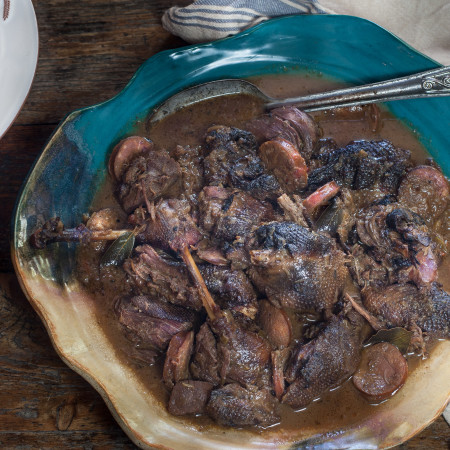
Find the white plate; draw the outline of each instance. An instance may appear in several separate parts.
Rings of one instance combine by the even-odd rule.
[[[38,56],[38,28],[34,10],[31,0],[0,0],[0,138],[3,136],[18,114],[28,95],[35,73]]]

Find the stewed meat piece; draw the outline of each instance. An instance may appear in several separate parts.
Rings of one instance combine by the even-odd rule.
[[[135,213],[129,216],[129,222],[138,228],[139,232],[137,235],[136,240],[141,243],[150,244],[162,249],[178,252],[181,248],[194,246],[204,237],[191,214],[192,208],[188,200],[170,199],[166,200],[162,200],[156,205],[149,205],[149,210],[138,209]]]
[[[281,400],[296,409],[307,406],[311,401],[320,396],[327,390],[336,386],[355,372],[359,364],[362,344],[364,337],[363,329],[364,319],[356,312],[351,310],[347,312],[343,311],[336,316],[332,316],[329,322],[314,339],[305,344],[300,344],[296,347],[285,373],[286,379],[290,384]]]
[[[199,267],[208,289],[222,309],[227,309],[234,313],[239,313],[248,318],[254,319],[258,310],[258,304],[255,289],[243,271],[237,270],[232,270],[229,268],[210,265],[205,265]]]
[[[142,156],[138,156],[131,160],[121,175],[121,181],[118,187],[117,193],[120,202],[125,211],[129,213],[140,206],[145,205],[146,201],[153,201],[162,197],[176,196],[180,193],[181,169],[178,163],[164,151],[151,151]]]
[[[395,284],[385,287],[380,287],[372,286],[365,288],[361,291],[363,303],[369,312],[376,316],[385,323],[387,327],[401,327],[410,328],[416,325],[423,331],[433,335],[439,338],[450,338],[450,295],[444,291],[434,282],[429,289],[418,289],[413,283],[406,283],[404,284]]]
[[[389,271],[389,280],[394,281],[405,281],[412,280],[418,285],[426,285],[436,280],[438,267],[441,256],[441,251],[433,240],[433,236],[425,222],[419,215],[395,203],[385,205],[377,205],[364,210],[357,219],[356,228],[359,239],[367,249],[367,253]]]
[[[286,308],[292,308],[299,312],[314,312],[331,309],[342,291],[348,273],[343,252],[338,249],[334,241],[326,236],[315,233],[295,223],[289,222],[274,222],[263,225],[254,232],[254,241],[250,251],[252,265],[249,271],[250,278],[257,287],[273,304]]]
[[[417,213],[428,222],[432,222],[438,218],[447,207],[449,198],[449,183],[441,171],[434,167],[430,166],[422,165],[413,168],[406,174],[401,183],[398,192],[398,200],[401,205],[412,210]]]
[[[207,322],[204,322],[195,337],[195,346],[190,369],[192,374],[195,379],[206,381],[211,383],[216,386],[221,382],[220,372],[220,362],[218,356],[217,345],[215,337],[211,330],[211,329]]]
[[[274,212],[272,207],[269,203],[258,200],[247,193],[237,189],[216,187],[217,186],[206,186],[200,195],[200,223],[202,227],[218,240],[232,242],[239,237],[244,238],[251,232],[254,227],[265,221],[273,220],[274,216]]]
[[[136,349],[144,351],[153,349],[153,353],[146,353],[153,356],[153,360],[148,362],[153,362],[160,352],[165,350],[174,335],[191,329],[195,319],[191,311],[181,307],[169,304],[156,298],[147,296],[137,296],[128,298],[122,298],[117,301],[115,307],[115,311],[119,322],[122,326],[127,336],[132,342],[136,344]]]
[[[196,205],[198,196],[204,185],[203,168],[203,157],[201,147],[194,147],[178,145],[173,156],[181,167],[181,176],[182,194],[185,199],[189,200],[191,205]]]
[[[243,385],[248,385],[267,386],[269,382],[269,376],[271,347],[268,341],[256,332],[248,330],[243,326],[237,323],[229,311],[224,311],[209,323],[212,330],[217,337],[217,347],[220,364],[220,375],[222,380],[226,382],[237,382]]]
[[[253,197],[260,199],[276,199],[282,192],[279,184],[274,176],[266,172],[263,163],[257,155],[257,143],[252,133],[240,129],[221,126],[216,126],[209,129],[206,136],[206,147],[209,153],[204,160],[204,172],[206,183],[210,185],[226,187],[233,187],[250,192]]]
[[[178,261],[161,252],[157,252],[154,248],[149,245],[142,245],[135,248],[135,255],[124,263],[124,268],[137,291],[149,293],[154,296],[160,296],[171,303],[198,310],[202,309],[202,303],[199,297],[198,291],[189,278],[188,272],[185,265]]]
[[[278,411],[278,403],[274,397],[265,389],[259,389],[254,386],[249,386],[245,388],[236,383],[228,384],[221,388],[213,390],[207,408],[208,414],[218,423],[224,426],[240,427],[247,426],[259,426],[266,427],[274,424],[280,421],[280,417]]]
[[[183,380],[176,383],[172,390],[168,406],[169,413],[178,416],[204,414],[213,386],[212,384],[207,382],[194,380]]]
[[[386,192],[396,192],[397,188],[406,169],[411,165],[409,152],[395,147],[387,140],[380,141],[356,141],[349,144],[345,147],[330,151],[321,153],[316,156],[320,166],[311,171],[308,177],[308,191],[314,191],[330,181],[334,181],[344,188],[359,189],[371,188],[377,184]]]

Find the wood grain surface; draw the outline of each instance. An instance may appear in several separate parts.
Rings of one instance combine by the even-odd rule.
[[[85,380],[65,366],[54,350],[44,326],[21,292],[10,259],[9,239],[11,215],[21,185],[33,162],[59,122],[71,111],[109,99],[121,90],[144,61],[159,51],[186,45],[182,40],[171,35],[161,27],[161,17],[165,9],[175,4],[182,5],[190,1],[114,0],[33,0],[39,27],[40,41],[39,62],[34,82],[27,101],[13,125],[0,141],[0,221],[3,225],[0,232],[0,449],[52,449],[56,448],[87,449],[131,449],[136,448],[116,423],[99,395]],[[406,449],[435,449],[450,448],[450,428],[442,417],[412,439],[398,448]]]

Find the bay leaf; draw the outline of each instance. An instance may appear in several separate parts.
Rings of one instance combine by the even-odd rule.
[[[135,241],[135,234],[132,232],[126,232],[118,237],[108,248],[103,255],[100,261],[100,267],[105,267],[113,265],[119,265],[123,263],[130,255],[133,249]]]
[[[406,353],[410,344],[413,333],[401,327],[398,327],[390,329],[381,329],[368,340],[366,344],[374,344],[382,342],[387,342],[392,344],[396,346],[402,354]]]

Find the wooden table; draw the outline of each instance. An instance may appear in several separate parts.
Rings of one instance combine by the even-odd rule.
[[[0,448],[113,448],[130,449],[135,447],[115,422],[99,395],[87,382],[63,364],[52,347],[43,325],[21,292],[10,261],[9,238],[9,226],[14,205],[20,186],[32,164],[57,124],[68,112],[109,99],[120,91],[143,62],[157,52],[186,45],[182,40],[171,35],[161,27],[161,17],[165,9],[176,4],[183,5],[190,1],[113,0],[33,0],[39,26],[40,40],[40,55],[35,79],[29,97],[16,121],[0,142],[0,222],[4,224],[0,233]],[[442,417],[400,448],[408,449],[419,448],[427,449],[450,448],[450,428]]]

